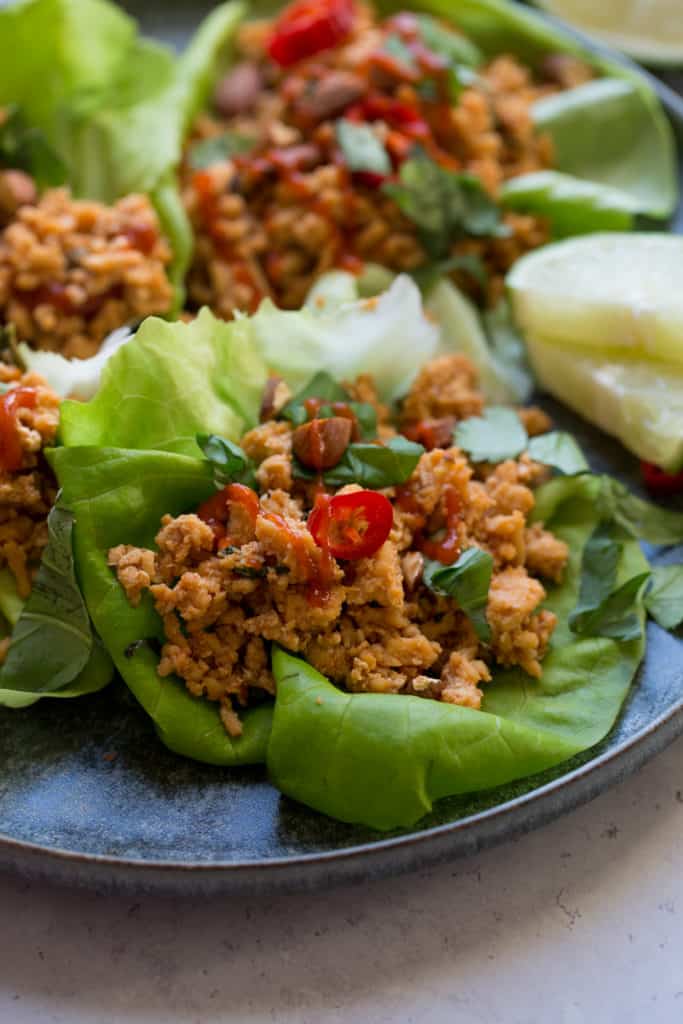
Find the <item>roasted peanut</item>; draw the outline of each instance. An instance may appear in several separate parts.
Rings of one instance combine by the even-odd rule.
[[[329,469],[338,464],[345,452],[351,439],[353,424],[351,420],[343,417],[332,417],[324,419],[314,419],[298,427],[294,432],[292,440],[293,450],[300,462],[305,466],[319,471]]]

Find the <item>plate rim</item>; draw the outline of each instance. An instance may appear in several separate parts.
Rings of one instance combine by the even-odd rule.
[[[215,892],[250,885],[250,889],[279,887],[314,888],[320,883],[348,881],[411,870],[488,848],[530,831],[587,802],[640,768],[683,733],[683,696],[663,713],[626,739],[566,773],[523,794],[451,822],[322,852],[292,854],[282,857],[233,860],[160,860],[91,853],[19,839],[0,831],[0,867],[63,883],[170,891],[186,888]],[[554,16],[534,10],[536,17],[552,24],[593,53],[640,74],[658,96],[683,147],[683,97],[635,61],[592,40]],[[679,161],[679,175],[683,186],[683,162]],[[387,853],[393,856],[389,861],[381,860]]]

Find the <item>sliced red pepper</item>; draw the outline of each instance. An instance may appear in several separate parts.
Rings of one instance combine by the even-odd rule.
[[[650,492],[654,494],[664,496],[677,494],[683,492],[683,472],[675,474],[669,474],[654,464],[642,461],[641,464],[641,472],[645,485]]]
[[[280,66],[287,67],[339,44],[347,37],[353,26],[355,11],[353,0],[296,0],[282,12],[276,22],[268,46],[268,54]]]
[[[37,389],[29,387],[14,387],[0,398],[0,469],[10,473],[21,469],[23,455],[17,415],[20,408],[35,408],[37,401]]]
[[[223,541],[226,537],[225,525],[229,519],[230,504],[239,504],[246,510],[252,524],[255,525],[260,510],[259,499],[255,491],[241,483],[231,483],[202,503],[195,514],[212,528],[217,541]]]
[[[377,552],[387,539],[393,524],[393,509],[389,500],[379,492],[368,490],[333,496],[319,495],[308,520],[308,527],[318,546],[336,558],[346,560],[356,560],[370,556]]]

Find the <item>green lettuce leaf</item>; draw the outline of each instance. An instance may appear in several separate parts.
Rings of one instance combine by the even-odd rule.
[[[655,567],[652,570],[652,583],[645,599],[645,604],[648,612],[662,628],[669,630],[676,629],[683,621],[683,565],[675,564]]]
[[[89,660],[83,670],[75,679],[58,690],[38,692],[0,688],[0,706],[16,709],[20,709],[35,704],[38,700],[48,698],[73,698],[88,695],[99,691],[109,684],[113,676],[114,667],[111,659],[97,637],[95,637]]]
[[[558,239],[580,234],[611,230],[618,231],[628,231],[633,227],[634,215],[640,208],[640,203],[629,194],[607,185],[585,180],[555,171],[541,171],[512,178],[503,185],[500,194],[500,201],[504,208],[540,215],[549,221],[553,238]]]
[[[94,625],[124,681],[152,720],[163,743],[173,752],[211,764],[226,766],[264,761],[271,711],[268,705],[247,710],[243,716],[244,732],[237,740],[228,736],[220,720],[216,704],[192,697],[182,682],[173,678],[162,679],[157,675],[158,653],[154,650],[163,639],[163,626],[147,594],[138,607],[132,607],[106,560],[110,547],[122,543],[152,547],[163,514],[177,515],[192,509],[215,492],[212,471],[208,462],[178,454],[97,447],[55,448],[49,456],[62,488],[62,502],[75,516],[74,549],[80,585]]]
[[[12,642],[6,659],[0,670],[0,688],[41,693],[58,690],[74,680],[85,667],[90,658],[93,642],[89,616],[75,577],[72,549],[73,515],[57,504],[49,513],[47,523],[49,538],[30,594],[14,628]]]
[[[547,769],[598,743],[613,725],[643,653],[642,616],[640,637],[627,642],[608,638],[577,638],[569,629],[567,619],[578,598],[582,550],[598,522],[597,500],[600,484],[593,476],[557,477],[538,492],[537,515],[570,546],[570,560],[564,584],[550,589],[546,606],[557,613],[560,619],[540,681],[532,680],[519,669],[497,671],[486,689],[481,712],[408,696],[343,693],[301,660],[277,650],[272,661],[278,688],[268,759],[270,778],[285,794],[335,818],[381,829],[412,826],[441,797],[491,788]],[[618,578],[627,580],[647,566],[636,541],[625,541]]]
[[[172,324],[156,318],[147,318],[131,341],[120,347],[105,366],[99,393],[88,403],[68,401],[61,405],[60,435],[64,444],[70,446],[93,445],[174,451],[199,456],[196,433],[216,433],[233,441],[257,422],[262,390],[266,380],[266,369],[254,347],[251,322],[245,318],[227,323],[218,319],[207,309],[203,309],[195,320],[187,324],[180,322]]]
[[[678,193],[677,177],[670,133],[654,114],[651,97],[636,83],[614,78],[603,78],[545,98],[535,104],[534,119],[538,129],[549,134],[553,141],[556,167],[562,172],[617,191],[630,198],[636,209],[651,216],[665,218],[675,210]]]

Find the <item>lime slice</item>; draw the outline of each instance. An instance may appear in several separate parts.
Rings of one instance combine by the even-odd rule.
[[[517,262],[507,278],[515,319],[527,337],[541,338],[546,342],[592,351],[596,349],[609,350],[614,359],[658,359],[683,367],[683,237],[661,234],[634,234],[614,232],[577,237],[538,249]]]
[[[659,465],[669,472],[678,472],[683,466],[683,367],[639,361],[618,362],[576,349],[564,349],[537,339],[527,338],[527,346],[533,368],[542,387],[584,417],[615,437],[640,458]]]
[[[680,0],[537,0],[539,5],[604,43],[622,51],[643,62],[657,64],[683,64],[683,23]]]

